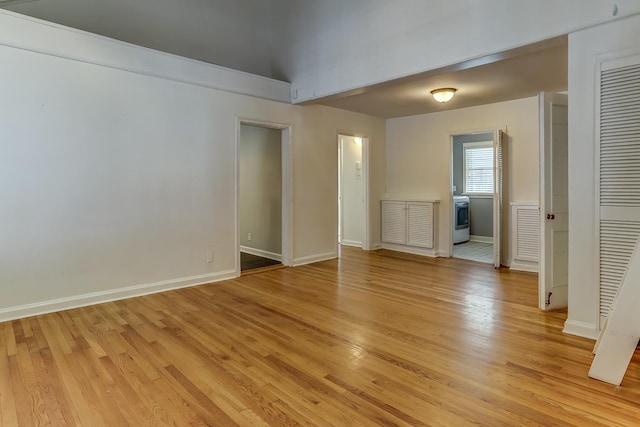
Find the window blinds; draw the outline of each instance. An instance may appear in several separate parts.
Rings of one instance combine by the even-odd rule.
[[[465,157],[465,193],[494,193],[493,160],[494,155],[493,148],[493,144],[487,146],[486,143],[480,143],[484,145],[465,145],[464,149]]]

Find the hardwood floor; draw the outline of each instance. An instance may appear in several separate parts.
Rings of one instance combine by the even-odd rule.
[[[463,260],[422,258],[385,251],[370,253],[344,247],[341,259],[290,269],[280,269],[213,284],[56,313],[0,324],[0,426],[79,425],[85,426],[208,425],[292,426],[299,425],[342,426],[398,425],[403,426],[637,425],[640,421],[640,358],[637,353],[620,388],[587,378],[593,342],[560,333],[566,313],[541,313],[536,307],[537,278],[534,274],[494,270],[492,266]]]

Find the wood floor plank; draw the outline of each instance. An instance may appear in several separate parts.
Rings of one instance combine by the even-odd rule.
[[[221,282],[8,322],[0,324],[0,423],[3,427],[48,425],[87,426],[207,425],[212,426],[432,426],[488,425],[493,426],[635,426],[640,418],[640,353],[636,353],[620,388],[587,377],[594,342],[562,333],[566,312],[543,313],[537,309],[537,276],[462,260],[426,258],[386,251],[365,252],[354,248],[341,248],[341,258],[300,267],[271,270]]]
[[[15,401],[17,388],[14,388],[12,380],[11,368],[9,360],[11,357],[15,357],[15,355],[8,356],[8,347],[0,345],[0,374],[0,425],[4,425],[13,426],[18,425],[18,418],[16,410],[16,403]]]

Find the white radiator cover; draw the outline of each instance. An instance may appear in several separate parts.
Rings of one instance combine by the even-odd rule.
[[[382,222],[382,248],[433,257],[437,256],[437,222],[439,201],[416,201],[394,200],[383,200],[381,204]]]
[[[539,208],[538,204],[530,203],[511,203],[512,226],[511,235],[511,248],[512,252],[510,266],[511,269],[535,272],[539,272],[540,240],[540,225]]]

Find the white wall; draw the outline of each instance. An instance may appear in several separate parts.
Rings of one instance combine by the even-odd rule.
[[[538,0],[534,1],[484,0],[431,1],[417,0],[390,1],[378,0],[289,0],[276,2],[273,13],[274,25],[275,67],[281,70],[298,96],[293,102],[309,100],[392,79],[435,69],[507,50],[568,33],[577,29],[612,19],[613,5],[618,5],[618,17],[640,11],[640,3],[636,0]]]
[[[0,320],[234,276],[236,269],[236,169],[236,127],[238,118],[292,124],[293,259],[298,264],[335,256],[337,221],[337,152],[335,144],[338,129],[349,129],[372,136],[372,202],[377,204],[384,189],[385,122],[381,119],[324,107],[300,107],[204,87],[201,78],[216,81],[216,71],[209,66],[118,43],[109,43],[103,38],[42,23],[1,12],[0,53],[3,77],[0,81],[0,195]],[[375,216],[370,231],[373,241],[379,241],[379,216]],[[214,263],[205,262],[208,250],[214,253]],[[247,87],[262,88],[260,81],[251,80]],[[169,69],[171,78],[159,75]]]
[[[507,127],[508,140],[506,154],[505,207],[510,202],[536,202],[538,198],[538,104],[536,97],[469,108],[387,120],[387,197],[395,199],[437,199],[441,201],[439,215],[439,253],[445,257],[451,242],[451,224],[452,220],[450,195],[451,135],[503,128]],[[507,232],[511,228],[508,216],[504,225],[503,254],[510,254],[510,241]]]
[[[245,125],[241,125],[239,152],[239,209],[240,245],[261,251],[263,255],[282,255],[282,130]]]
[[[342,160],[342,240],[343,244],[362,247],[364,243],[365,223],[365,213],[362,160],[362,142],[356,143],[354,137],[348,136],[341,136]],[[356,170],[356,162],[360,162],[360,170]]]
[[[569,304],[568,319],[565,325],[566,332],[593,338],[598,336],[598,326],[599,278],[597,261],[598,249],[596,198],[597,187],[595,158],[596,140],[595,128],[596,106],[596,69],[598,60],[613,56],[640,55],[640,16],[634,16],[626,19],[570,34],[569,41],[569,129],[569,234]]]

